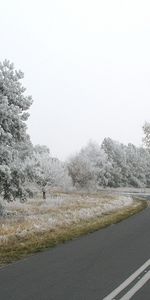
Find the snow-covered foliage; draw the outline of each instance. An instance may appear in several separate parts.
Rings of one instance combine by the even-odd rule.
[[[73,157],[69,160],[68,165],[69,174],[72,178],[73,184],[77,187],[91,189],[97,189],[98,186],[107,185],[108,179],[107,168],[109,168],[109,165],[106,153],[103,150],[98,144],[90,142],[86,147],[81,149],[80,153]]]
[[[68,176],[68,170],[64,163],[61,163],[58,159],[51,157],[49,150],[46,146],[37,145],[34,148],[26,131],[27,127],[25,122],[29,115],[27,111],[32,103],[32,98],[25,95],[25,88],[21,85],[21,80],[24,76],[21,71],[16,71],[13,64],[6,60],[2,63],[0,63],[0,194],[2,194],[4,199],[11,201],[16,198],[25,199],[28,192],[31,196],[32,192],[28,187],[31,182],[39,185],[39,187],[52,186],[59,186],[63,188],[68,188],[72,185],[71,177]]]
[[[20,182],[20,177],[21,169],[19,170],[16,165],[16,157],[18,157],[21,148],[29,142],[29,138],[26,132],[26,126],[25,122],[28,117],[27,111],[32,103],[32,97],[24,95],[25,89],[22,85],[20,81],[24,76],[22,72],[14,70],[14,65],[9,62],[6,60],[2,63],[0,63],[0,191],[3,195],[5,199],[10,200],[13,195],[14,198],[15,194],[14,189],[17,190],[22,198],[22,192],[20,184],[16,182],[17,178]]]
[[[68,188],[72,186],[72,181],[68,174],[68,170],[65,164],[58,159],[51,156],[50,153],[49,149],[45,146],[36,145],[33,149],[33,153],[31,159],[31,161],[29,165],[32,165],[33,175],[34,180],[39,184],[39,186],[48,188],[49,187],[61,187],[64,189]]]
[[[127,186],[140,187],[150,187],[150,153],[148,150],[141,147],[138,148],[131,144],[128,144],[128,146],[121,144],[109,138],[105,138],[101,146],[94,143],[90,143],[84,148],[76,155],[69,160],[68,165],[68,169],[74,185],[81,188],[93,187],[93,189],[98,189],[102,186],[107,187],[123,187]]]
[[[0,64],[0,194],[6,199],[10,201],[17,198],[25,199],[27,194],[33,195],[33,190],[28,187],[35,184],[42,188],[44,194],[46,188],[53,187],[65,190],[71,190],[75,188],[90,190],[97,190],[103,187],[123,187],[127,186],[140,187],[150,187],[150,123],[146,123],[143,127],[144,135],[144,142],[145,148],[138,148],[131,144],[126,146],[115,141],[109,138],[105,138],[101,146],[91,142],[78,153],[70,158],[70,160],[64,163],[51,156],[49,149],[45,146],[38,145],[33,146],[27,133],[26,121],[29,115],[28,110],[32,103],[32,97],[24,95],[26,90],[22,85],[21,81],[24,76],[22,72],[14,70],[14,65],[7,60]]]
[[[143,142],[146,148],[150,149],[150,123],[149,122],[145,122],[144,127],[143,125],[143,129],[144,135]]]

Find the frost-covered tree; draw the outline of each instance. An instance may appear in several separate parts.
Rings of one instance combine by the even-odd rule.
[[[93,142],[89,142],[87,146],[81,149],[80,155],[81,155],[87,160],[90,165],[92,176],[92,184],[94,184],[97,188],[101,186],[107,186],[109,181],[109,173],[108,173],[111,166],[108,160],[107,154],[106,154],[99,144]]]
[[[94,190],[99,188],[101,186],[106,186],[108,185],[109,177],[108,170],[110,166],[110,165],[107,159],[107,156],[104,151],[98,144],[91,142],[89,142],[87,146],[81,149],[81,151],[75,156],[70,159],[68,163],[68,169],[74,185],[75,186],[79,188],[89,188]]]
[[[2,63],[0,63],[0,193],[2,193],[5,199],[10,200],[13,195],[13,191],[14,187],[18,186],[18,190],[20,197],[22,197],[21,184],[16,185],[16,179],[20,180],[20,170],[18,169],[19,173],[14,172],[15,166],[16,159],[19,155],[20,149],[22,147],[28,143],[29,139],[26,132],[27,127],[25,122],[29,115],[27,111],[30,107],[32,103],[32,99],[31,96],[25,96],[25,89],[22,85],[21,80],[24,76],[22,72],[15,70],[14,65],[7,60]]]
[[[78,188],[88,188],[90,181],[95,178],[94,177],[92,173],[92,166],[90,162],[83,156],[80,153],[71,158],[70,159],[68,163],[68,168],[69,176],[71,176],[73,184],[73,186],[77,187]]]
[[[149,149],[150,149],[150,123],[149,122],[145,122],[144,126],[143,127],[144,136],[143,141],[145,147]]]
[[[52,160],[50,156],[50,152],[48,147],[39,145],[36,145],[34,148],[32,160],[33,160],[33,175],[37,184],[41,187],[43,194],[43,199],[47,198],[46,197],[46,188],[54,183],[54,180],[51,167]]]
[[[31,158],[32,159],[28,159],[28,168],[32,173],[31,177],[33,177],[35,182],[41,187],[43,194],[43,198],[47,197],[46,196],[46,190],[50,187],[58,187],[63,189],[70,188],[72,184],[71,179],[68,174],[67,166],[58,159],[51,156],[50,153],[49,148],[45,146],[37,145],[36,145],[33,150],[33,154]]]
[[[105,138],[101,146],[95,143],[89,143],[86,147],[82,148],[80,152],[76,156],[72,157],[68,164],[69,173],[72,179],[74,186],[81,188],[89,188],[98,189],[102,186],[115,187],[123,187],[127,186],[142,187],[150,187],[150,153],[148,150],[141,147],[137,147],[131,144],[127,146],[117,142],[109,138]]]
[[[124,145],[112,140],[113,139],[107,138],[105,138],[102,144],[102,148],[107,155],[109,163],[110,163],[110,170],[109,170],[111,177],[109,180],[109,186],[118,187],[124,185],[126,185],[127,181],[127,176],[128,170],[126,162],[126,148]]]
[[[150,162],[150,156],[149,152],[145,149],[141,147],[139,148],[135,146],[132,144],[128,144],[126,151],[127,159],[127,164],[129,172],[128,173],[128,181],[127,185],[129,186],[140,187],[144,187],[148,185],[149,178],[149,174],[150,166],[149,168]]]

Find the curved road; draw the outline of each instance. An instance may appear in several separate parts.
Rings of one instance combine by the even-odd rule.
[[[149,281],[150,268],[150,208],[148,208],[139,214],[117,224],[67,243],[39,254],[34,255],[23,260],[12,264],[0,269],[0,299],[3,300],[97,300],[108,299],[106,300],[118,299],[129,300],[133,291],[132,299],[141,300],[150,300],[150,279]],[[121,285],[121,291],[116,296],[111,296],[112,292]],[[127,287],[123,291],[122,284],[126,285],[126,279],[128,283]],[[130,275],[132,279],[135,275],[135,280],[130,280]],[[140,268],[140,274],[137,273]]]

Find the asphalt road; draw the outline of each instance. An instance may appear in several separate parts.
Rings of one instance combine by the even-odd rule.
[[[0,269],[0,300],[100,300],[109,294],[147,261],[150,259],[150,208],[147,208],[145,211],[120,223],[80,238],[44,252],[34,255],[23,260],[12,264]],[[134,295],[132,299],[141,300],[150,300],[150,281],[146,281],[148,282]],[[122,295],[112,299],[121,299]]]

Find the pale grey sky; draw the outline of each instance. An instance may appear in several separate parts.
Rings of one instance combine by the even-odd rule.
[[[145,120],[150,121],[150,0],[41,0],[0,0],[0,62],[6,58],[13,62],[16,68],[22,70],[25,75],[24,84],[27,88],[28,94],[32,94],[34,102],[30,111],[30,118],[28,122],[28,131],[34,144],[40,143],[48,145],[52,154],[62,159],[77,151],[91,139],[99,143],[107,136],[124,143],[132,142],[137,145],[141,145],[142,133],[142,126]]]

